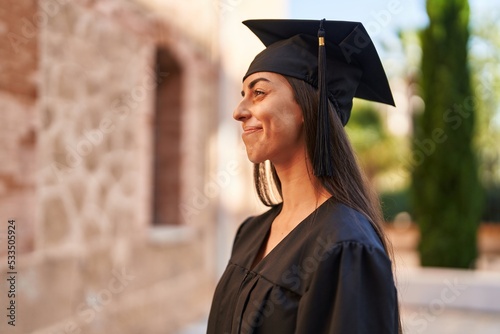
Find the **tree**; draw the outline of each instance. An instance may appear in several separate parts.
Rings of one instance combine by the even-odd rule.
[[[428,0],[426,5],[430,23],[422,33],[422,47],[421,80],[422,96],[425,102],[425,111],[416,116],[412,154],[414,166],[412,177],[412,199],[414,214],[421,231],[421,241],[419,247],[422,265],[466,268],[471,266],[477,255],[476,242],[476,234],[481,213],[482,191],[478,176],[477,159],[473,151],[475,115],[475,100],[472,93],[470,73],[468,65],[469,15],[469,6],[467,0]]]
[[[377,176],[394,168],[398,161],[398,153],[400,146],[394,137],[389,132],[384,125],[380,112],[373,107],[373,103],[361,101],[356,101],[349,122],[345,128],[359,160],[368,179],[373,183]]]

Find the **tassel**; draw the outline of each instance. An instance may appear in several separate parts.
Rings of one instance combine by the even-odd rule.
[[[318,102],[317,131],[313,165],[314,174],[319,177],[329,177],[333,176],[333,167],[330,140],[330,118],[328,108],[328,98],[326,84],[326,59],[325,36],[325,31],[323,26],[325,19],[320,21],[320,26],[318,32],[318,42],[319,46],[318,51],[318,92],[319,98]]]

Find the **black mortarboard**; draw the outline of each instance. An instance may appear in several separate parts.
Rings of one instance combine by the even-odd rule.
[[[315,158],[313,164],[315,176],[333,176],[329,140],[330,125],[327,107],[327,98],[332,102],[343,124],[346,124],[350,116],[353,97],[394,105],[393,99],[385,73],[375,48],[368,34],[362,24],[358,22],[315,20],[248,20],[243,22],[264,44],[267,48],[255,57],[243,79],[256,72],[272,72],[304,80],[319,89],[318,129]]]

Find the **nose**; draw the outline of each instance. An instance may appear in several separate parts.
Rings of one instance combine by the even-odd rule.
[[[234,111],[233,112],[233,118],[237,121],[245,122],[243,121],[245,121],[251,117],[251,114],[247,107],[244,98],[236,107]]]

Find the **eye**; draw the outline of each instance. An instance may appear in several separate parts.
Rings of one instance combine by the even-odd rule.
[[[260,90],[255,90],[254,93],[255,97],[256,96],[264,95],[265,93],[264,91]]]

